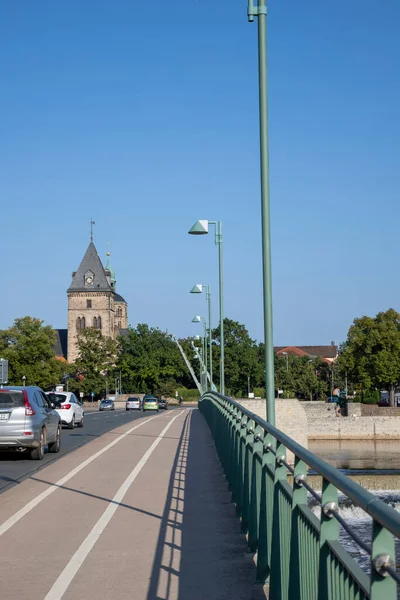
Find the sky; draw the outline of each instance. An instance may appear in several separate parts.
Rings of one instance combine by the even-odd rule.
[[[218,322],[218,256],[213,236],[188,236],[187,231],[197,219],[222,220],[223,227],[225,316],[245,324],[254,340],[263,341],[258,105],[257,22],[248,23],[246,1],[183,0],[143,2],[128,0],[20,0],[0,3],[0,183],[3,271],[0,328],[8,328],[16,317],[36,316],[57,328],[67,327],[67,289],[89,243],[91,217],[95,222],[95,244],[103,260],[108,249],[117,278],[117,291],[127,299],[131,326],[144,322],[183,337],[200,333],[191,317],[206,314],[206,297],[188,294],[195,283],[211,285],[213,324]],[[273,280],[274,342],[278,345],[325,344],[343,341],[354,318],[392,308],[400,310],[400,278],[397,271],[400,212],[400,39],[398,35],[399,0],[269,0],[268,5],[268,61],[271,216]]]

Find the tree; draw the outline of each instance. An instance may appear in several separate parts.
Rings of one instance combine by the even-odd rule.
[[[55,358],[55,333],[51,326],[46,325],[39,319],[27,316],[22,318],[17,318],[10,329],[0,331],[0,356],[9,360],[9,383],[13,385],[22,385],[24,376],[27,385],[37,385],[45,389],[50,388],[60,381],[65,368],[62,362]]]
[[[128,334],[119,339],[120,353],[117,368],[121,372],[123,387],[131,392],[158,393],[167,393],[176,384],[183,385],[188,382],[187,368],[171,335],[156,328],[150,327],[145,324],[138,324],[137,328],[129,328]]]
[[[400,382],[400,314],[392,308],[387,311],[378,313],[375,318],[364,316],[355,320],[349,330],[346,342],[341,346],[338,361],[338,366],[341,370],[345,370],[350,376],[352,381],[365,389],[386,387],[389,391],[390,406],[394,406],[394,398],[395,386]]]
[[[92,392],[96,395],[104,391],[106,387],[106,377],[112,377],[118,352],[118,345],[116,341],[108,337],[103,336],[99,329],[87,328],[78,332],[77,342],[78,358],[75,362],[75,368],[80,377],[78,377],[78,383],[74,386],[86,395]]]
[[[259,387],[263,383],[263,362],[260,362],[259,352],[259,348],[254,340],[250,338],[248,331],[244,325],[225,317],[224,322],[225,373],[226,389],[228,394],[237,395],[243,395],[247,391],[249,378],[250,382],[251,388]],[[218,326],[213,332],[213,339],[215,342],[215,352],[213,352],[214,374],[215,381],[219,382],[219,369],[218,369],[220,354],[219,350],[220,334],[220,327]]]

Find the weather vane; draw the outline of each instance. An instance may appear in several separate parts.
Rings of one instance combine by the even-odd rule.
[[[90,238],[91,242],[93,242],[93,225],[95,225],[95,223],[91,217],[90,225],[91,229]]]

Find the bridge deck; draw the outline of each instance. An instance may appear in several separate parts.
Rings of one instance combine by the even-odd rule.
[[[71,600],[99,598],[116,600],[130,598],[137,600],[221,600],[225,599],[249,600],[253,597],[255,573],[252,561],[245,558],[246,545],[234,513],[207,425],[197,410],[181,409],[135,420],[94,439],[91,443],[52,463],[11,489],[2,494],[0,506],[0,596],[7,600]]]

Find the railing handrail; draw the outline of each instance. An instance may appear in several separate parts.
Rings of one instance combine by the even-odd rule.
[[[374,519],[374,520],[387,529],[396,537],[400,538],[400,516],[397,512],[364,488],[359,484],[351,480],[345,475],[322,459],[317,456],[296,442],[287,435],[269,423],[234,400],[217,392],[206,392],[199,401],[201,401],[209,397],[227,402],[234,407],[238,409],[247,417],[259,425],[268,433],[285,446],[289,450],[325,479],[331,483]]]

